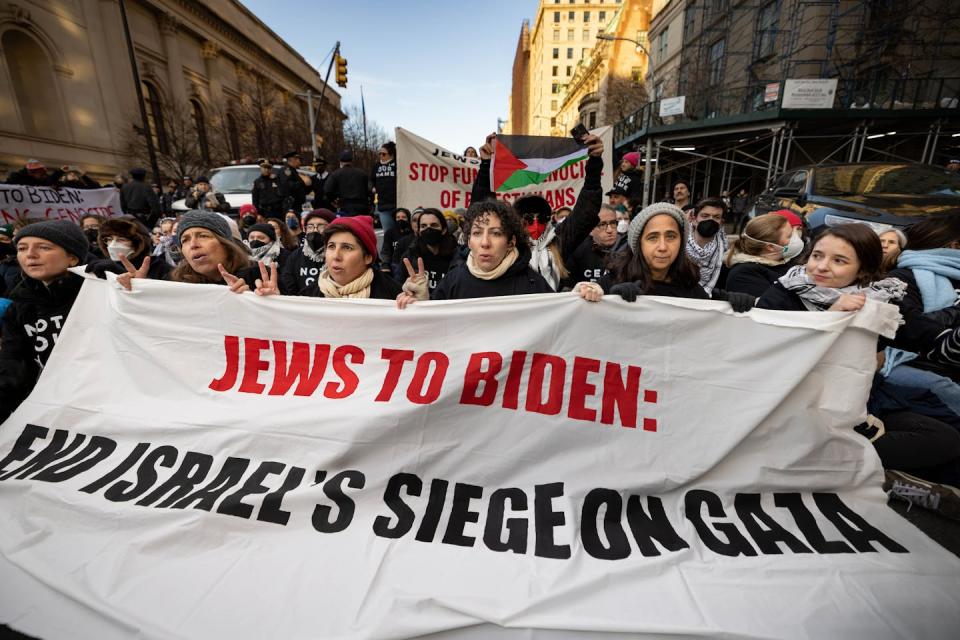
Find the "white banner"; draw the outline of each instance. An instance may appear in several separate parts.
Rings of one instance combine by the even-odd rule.
[[[96,214],[107,218],[122,215],[119,191],[113,187],[97,189],[78,189],[67,187],[53,188],[0,184],[0,224],[9,224],[25,220],[35,221],[44,220],[65,219],[78,222],[83,215]]]
[[[533,638],[691,637],[820,638],[952,637],[960,623],[960,563],[886,505],[880,462],[870,444],[850,429],[860,419],[875,364],[876,332],[891,327],[890,307],[871,303],[859,314],[755,311],[735,317],[724,303],[646,298],[630,305],[614,297],[595,305],[568,294],[425,303],[400,312],[389,302],[234,295],[224,287],[144,281],[125,294],[112,282],[86,282],[35,391],[0,431],[0,622],[41,638],[409,638]]]
[[[398,127],[396,131],[398,173],[397,180],[398,205],[412,209],[419,206],[435,207],[447,212],[459,207],[469,207],[472,187],[480,165],[480,160],[456,154],[410,132]],[[554,209],[564,206],[573,207],[584,183],[585,161],[559,170],[543,183],[504,193],[497,193],[498,198],[510,202],[529,194],[542,195]],[[604,145],[603,157],[605,169],[602,179],[604,193],[612,188],[613,127],[605,126],[590,131],[602,138]]]

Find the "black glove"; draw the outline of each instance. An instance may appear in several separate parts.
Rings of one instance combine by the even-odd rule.
[[[739,313],[743,313],[747,312],[755,306],[756,298],[752,295],[740,292],[733,292],[716,289],[712,291],[711,299],[715,300],[726,301],[730,304],[734,311]]]
[[[127,272],[124,268],[113,261],[108,259],[90,261],[86,266],[85,272],[94,274],[101,279],[106,279],[105,273],[109,272],[119,274]]]
[[[637,298],[642,292],[641,288],[634,282],[624,282],[612,286],[610,290],[610,295],[619,295],[624,301],[631,302],[635,302]]]

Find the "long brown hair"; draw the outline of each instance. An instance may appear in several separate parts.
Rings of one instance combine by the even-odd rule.
[[[282,247],[292,251],[299,247],[299,242],[297,237],[287,225],[285,220],[281,220],[277,218],[272,217],[267,219],[267,222],[272,221],[276,223],[279,228],[279,234],[278,239]]]
[[[235,275],[242,269],[249,268],[252,264],[249,254],[245,250],[235,243],[217,236],[217,240],[226,251],[227,257],[223,265],[227,272]],[[170,274],[171,281],[204,284],[221,284],[221,279],[213,279],[194,270],[185,257]]]
[[[784,227],[790,224],[783,216],[766,214],[752,219],[747,225],[736,241],[732,243],[724,259],[724,264],[728,267],[732,266],[731,261],[735,255],[742,254],[754,256],[762,256],[768,249],[768,243],[779,245],[779,240]]]

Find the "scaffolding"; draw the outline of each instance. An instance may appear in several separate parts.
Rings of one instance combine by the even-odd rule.
[[[693,181],[700,194],[715,194],[748,184],[752,193],[767,187],[783,172],[796,165],[874,160],[932,163],[956,141],[960,126],[960,35],[960,1],[943,0],[688,0],[685,9],[678,95],[685,96],[685,111],[679,116],[659,117],[660,100],[651,102],[614,127],[617,150],[641,149],[647,169],[645,202],[656,195],[656,189],[678,173]],[[833,109],[801,111],[781,108],[786,80],[798,78],[836,78],[837,90]]]

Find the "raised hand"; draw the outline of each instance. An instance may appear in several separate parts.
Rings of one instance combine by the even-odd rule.
[[[228,286],[229,290],[235,293],[240,293],[249,292],[250,290],[249,286],[243,279],[231,274],[224,268],[222,264],[218,263],[217,267],[224,281]]]
[[[604,146],[602,139],[595,135],[590,134],[583,138],[583,142],[587,146],[589,156],[602,157]]]
[[[416,299],[421,300],[425,300],[429,299],[428,281],[427,274],[424,263],[422,258],[419,257],[416,271],[408,258],[404,258],[403,261],[408,274],[408,278],[402,286],[403,292],[411,295]]]
[[[495,133],[491,133],[485,138],[485,143],[479,150],[479,155],[482,160],[489,160],[492,156],[497,134]]]
[[[262,261],[258,261],[259,268],[261,277],[255,281],[256,286],[255,293],[260,296],[279,295],[278,278],[278,270],[277,263],[273,263],[267,268]]]
[[[126,256],[120,256],[120,261],[126,270],[126,273],[118,275],[117,281],[122,287],[128,291],[132,291],[132,279],[146,279],[148,275],[151,259],[148,255],[145,257],[139,269],[132,264]]]

